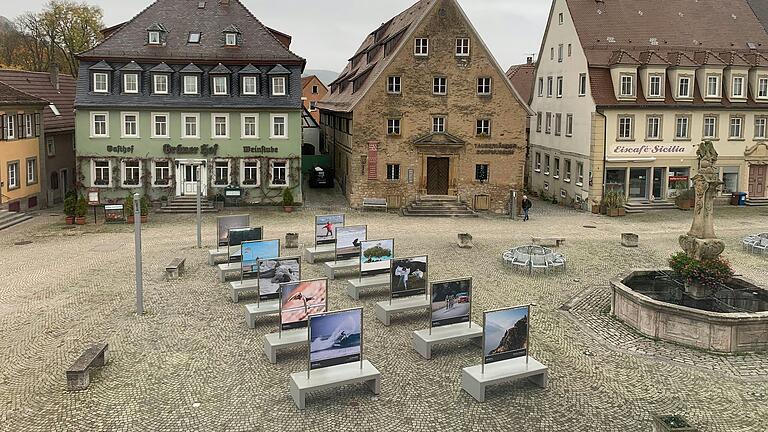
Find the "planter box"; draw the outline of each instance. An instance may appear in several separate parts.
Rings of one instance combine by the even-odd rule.
[[[682,416],[666,415],[661,416],[654,416],[653,432],[698,432],[698,429],[690,426],[686,420]]]
[[[684,210],[690,210],[694,205],[694,201],[692,200],[676,200],[676,204],[679,209]]]
[[[619,211],[621,209],[615,208],[611,208],[613,209],[607,209],[606,214],[610,217],[616,217],[620,216]]]

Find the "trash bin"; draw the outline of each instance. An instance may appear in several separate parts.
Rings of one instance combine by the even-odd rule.
[[[733,206],[738,206],[739,204],[739,194],[738,192],[734,192],[731,194],[730,205]]]
[[[746,206],[747,195],[749,195],[745,192],[739,192],[738,195],[738,205],[741,206]]]

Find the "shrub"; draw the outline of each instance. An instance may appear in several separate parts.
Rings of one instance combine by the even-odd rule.
[[[81,198],[77,200],[75,210],[75,216],[78,217],[84,217],[87,213],[88,208],[88,204],[85,198]]]
[[[609,209],[617,209],[622,207],[626,204],[626,199],[623,191],[619,190],[615,190],[611,189],[611,190],[606,191],[605,195],[603,199],[603,204]]]
[[[127,216],[133,216],[134,214],[133,196],[130,194],[125,198],[124,203],[124,210]]]
[[[145,195],[141,197],[140,202],[140,212],[141,216],[148,216],[149,208],[149,198]]]
[[[63,204],[63,210],[66,216],[70,217],[74,217],[76,215],[77,197],[76,195],[67,194]]]
[[[285,188],[283,194],[283,205],[289,207],[294,205],[294,197],[291,190],[287,188]]]
[[[699,283],[706,286],[715,287],[720,284],[727,283],[734,276],[734,271],[728,261],[721,257],[711,260],[702,261],[693,258],[682,252],[680,252],[670,257],[669,262],[670,267],[689,282]]]

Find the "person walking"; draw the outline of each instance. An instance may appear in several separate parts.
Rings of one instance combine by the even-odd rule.
[[[529,198],[525,195],[523,196],[522,207],[524,214],[524,216],[523,221],[528,221],[529,219],[529,211],[532,207],[532,203]]]

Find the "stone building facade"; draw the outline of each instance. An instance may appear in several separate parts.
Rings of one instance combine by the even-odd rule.
[[[529,109],[513,88],[456,0],[422,0],[370,34],[337,80],[332,83],[329,94],[319,103],[324,140],[332,154],[336,176],[352,205],[360,206],[364,198],[386,198],[391,207],[401,207],[426,195],[452,196],[467,202],[476,209],[488,209],[500,212],[507,208],[511,189],[522,189],[526,149],[526,128]]]
[[[76,103],[76,131],[78,183],[82,189],[98,189],[104,199],[120,199],[137,191],[157,200],[196,194],[199,177],[203,196],[223,196],[227,187],[236,186],[242,188],[244,202],[263,204],[281,202],[284,189],[291,189],[297,203],[302,201],[301,184],[302,105],[301,75],[306,61],[289,50],[290,37],[264,26],[239,0],[199,1],[157,0],[128,22],[113,31],[96,47],[81,54]]]

